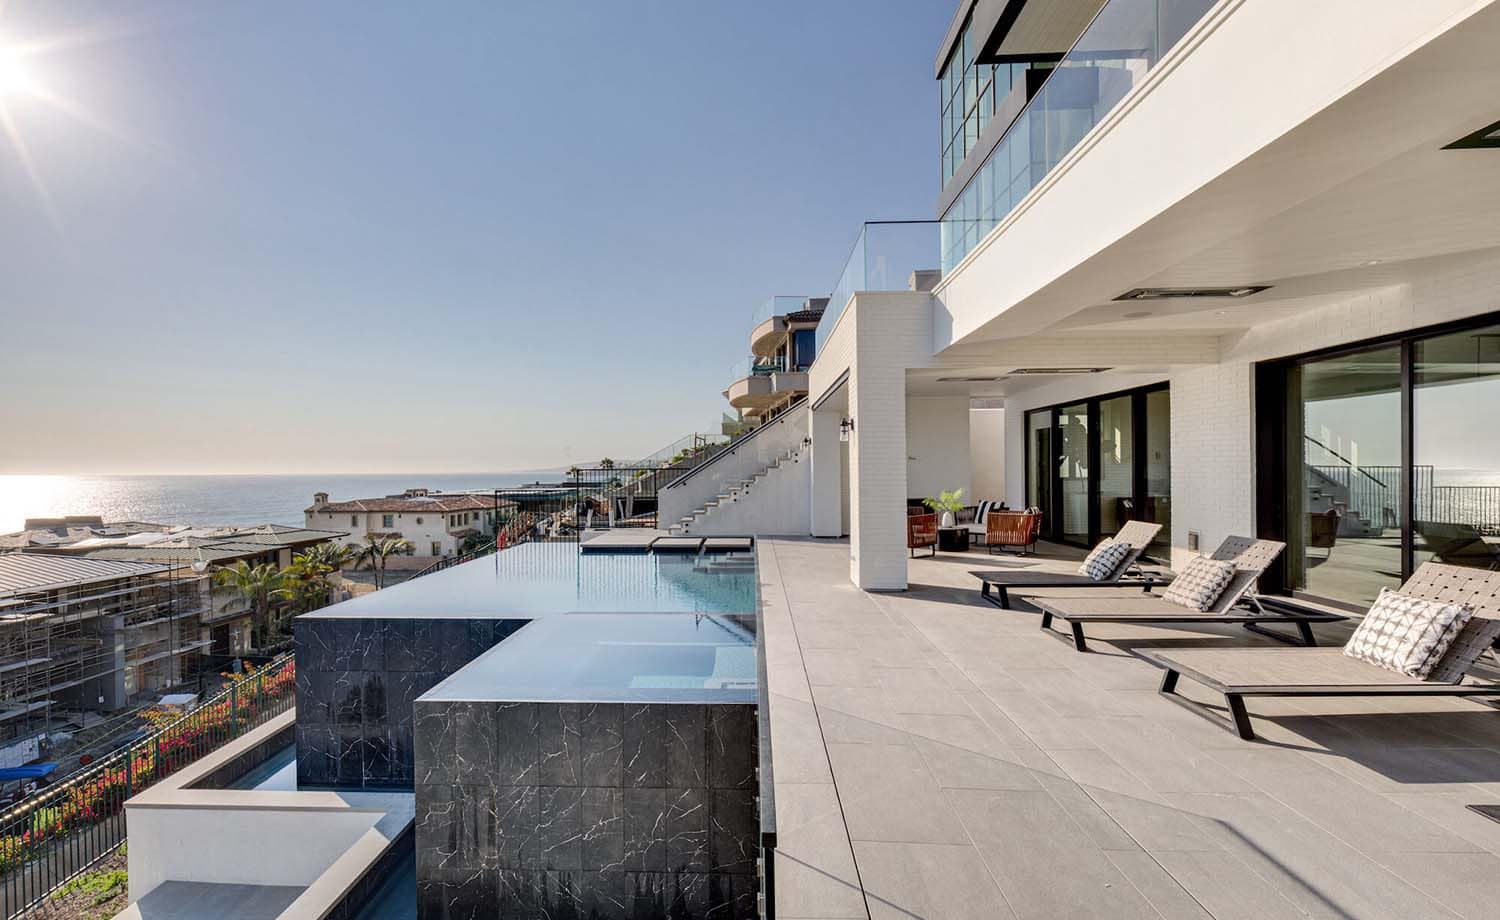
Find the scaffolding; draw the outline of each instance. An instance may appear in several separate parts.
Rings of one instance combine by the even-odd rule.
[[[75,583],[50,584],[36,590],[17,589],[0,596],[0,753],[0,761],[21,758],[42,734],[63,725],[80,713],[107,713],[133,708],[154,698],[156,691],[196,678],[200,659],[210,643],[203,619],[210,595],[207,578],[183,567],[134,565],[108,576],[97,573]]]

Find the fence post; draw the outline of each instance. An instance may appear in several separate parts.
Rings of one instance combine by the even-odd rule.
[[[133,752],[128,746],[125,751],[126,771],[126,798],[133,796]]]
[[[263,688],[263,677],[264,669],[256,672],[256,702],[257,720],[259,720],[263,714],[264,707]]]
[[[238,718],[237,693],[238,681],[232,680],[230,690],[230,738],[238,736]]]

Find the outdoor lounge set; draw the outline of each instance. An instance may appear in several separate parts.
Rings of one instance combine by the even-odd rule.
[[[1344,620],[1339,614],[1254,594],[1256,582],[1285,547],[1281,542],[1230,536],[1211,555],[1196,557],[1174,577],[1140,571],[1136,561],[1159,527],[1133,522],[1094,549],[1075,574],[977,572],[983,599],[1009,610],[1011,593],[1053,588],[1143,587],[1147,597],[1088,591],[1078,596],[1027,598],[1042,613],[1041,628],[1053,632],[1053,621],[1068,622],[1076,650],[1088,651],[1082,627],[1089,623],[1127,623],[1156,626],[1232,623],[1301,648],[1223,647],[1138,651],[1139,656],[1164,670],[1160,692],[1205,715],[1210,710],[1175,693],[1183,676],[1223,695],[1235,730],[1246,741],[1255,737],[1244,701],[1247,696],[1433,696],[1500,697],[1500,683],[1470,679],[1468,672],[1485,650],[1500,650],[1500,572],[1426,562],[1397,590],[1384,589],[1343,648],[1318,648],[1310,625]],[[1264,624],[1289,624],[1297,628],[1297,637],[1266,628]],[[1149,594],[1154,586],[1168,585],[1160,595]]]

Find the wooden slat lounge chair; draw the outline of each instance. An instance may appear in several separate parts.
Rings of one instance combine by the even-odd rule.
[[[1160,692],[1202,713],[1206,708],[1175,693],[1179,677],[1187,677],[1224,696],[1234,727],[1241,738],[1252,741],[1255,737],[1244,701],[1244,697],[1447,696],[1500,697],[1500,683],[1474,681],[1466,676],[1457,683],[1445,683],[1411,677],[1342,655],[1342,648],[1261,648],[1206,648],[1165,651],[1141,650],[1140,656],[1164,669]],[[1500,573],[1428,562],[1422,565],[1400,589],[1401,593],[1433,600],[1466,603],[1476,612],[1467,629],[1481,629],[1486,621],[1500,618]]]
[[[1139,559],[1161,529],[1161,524],[1133,521],[1125,524],[1114,538],[1129,545],[1131,550],[1108,578],[1096,581],[1084,575],[1073,573],[996,571],[974,571],[970,573],[981,580],[981,598],[1004,609],[1010,609],[1009,591],[1051,588],[1140,587],[1147,593],[1156,585],[1169,583],[1173,576],[1169,573],[1157,574],[1144,572],[1139,567]]]
[[[1259,577],[1284,548],[1282,542],[1230,536],[1211,554],[1214,559],[1234,562],[1237,572],[1208,611],[1192,610],[1157,596],[1135,597],[1070,597],[1032,598],[1030,602],[1043,612],[1041,629],[1051,630],[1054,619],[1070,624],[1072,640],[1077,651],[1088,651],[1083,628],[1087,623],[1129,623],[1160,626],[1224,623],[1241,624],[1250,630],[1277,640],[1312,646],[1317,644],[1309,624],[1344,620],[1344,616],[1320,610],[1283,607],[1267,608],[1254,597],[1253,589]],[[1282,623],[1296,625],[1299,636],[1293,637],[1265,628],[1266,623]]]

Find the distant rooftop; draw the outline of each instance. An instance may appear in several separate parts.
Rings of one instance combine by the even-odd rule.
[[[0,553],[0,599],[33,592],[56,590],[90,584],[157,573],[168,570],[172,566],[134,561],[108,560],[74,556],[33,553]]]
[[[350,513],[433,512],[442,513],[468,511],[492,510],[497,506],[493,494],[450,493],[431,493],[425,489],[408,489],[404,494],[335,502],[329,502],[327,493],[317,493],[314,497],[314,504],[305,509],[305,513]],[[515,504],[504,499],[499,499],[500,507],[507,507]]]

